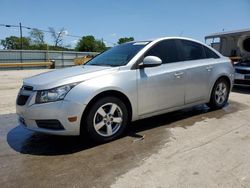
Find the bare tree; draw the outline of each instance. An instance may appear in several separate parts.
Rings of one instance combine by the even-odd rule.
[[[32,29],[29,34],[30,34],[30,38],[31,38],[33,43],[36,44],[40,45],[38,44],[44,44],[44,35],[43,31],[36,29]]]
[[[53,39],[54,43],[54,45],[55,47],[60,46],[62,46],[63,42],[63,37],[64,37],[66,33],[64,28],[61,28],[58,33],[54,28],[50,27],[49,26],[49,30]]]

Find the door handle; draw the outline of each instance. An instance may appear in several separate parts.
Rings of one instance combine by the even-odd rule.
[[[211,71],[213,68],[213,66],[208,66],[206,67],[207,71]]]
[[[174,75],[175,77],[180,78],[181,76],[182,74],[183,76],[184,72],[176,72]]]

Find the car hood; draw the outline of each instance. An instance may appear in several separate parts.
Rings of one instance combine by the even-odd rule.
[[[120,68],[116,67],[92,66],[89,66],[85,65],[87,66],[78,66],[67,68],[51,71],[44,73],[39,74],[28,78],[24,79],[23,84],[28,86],[32,86],[34,91],[35,90],[40,90],[49,89],[63,85],[64,85],[77,82],[85,81],[89,79],[104,75],[109,74],[118,70]]]

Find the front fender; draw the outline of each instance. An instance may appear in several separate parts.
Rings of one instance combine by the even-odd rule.
[[[66,95],[65,100],[72,100],[75,102],[82,104],[83,106],[88,104],[94,97],[103,92],[108,91],[117,91],[123,93],[129,100],[133,109],[132,120],[137,119],[137,88],[136,71],[130,70],[122,70],[124,71],[119,71],[116,73],[108,75],[106,75],[85,81],[81,83],[76,86]]]

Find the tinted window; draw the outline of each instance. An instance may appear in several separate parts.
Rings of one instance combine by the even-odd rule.
[[[185,40],[180,40],[181,44],[180,44],[181,46],[180,47],[182,51],[183,59],[184,60],[193,60],[204,59],[206,58],[206,54],[205,53],[202,45],[191,41]]]
[[[215,58],[215,59],[220,57],[214,52],[208,48],[204,46],[204,48],[206,55],[207,58]]]
[[[144,57],[149,56],[155,56],[159,57],[162,61],[162,63],[168,63],[180,61],[179,54],[177,48],[177,46],[175,40],[166,40],[158,43],[150,49],[146,53],[144,56]]]
[[[147,42],[135,42],[122,44],[114,47],[108,50],[97,56],[88,62],[86,65],[108,66],[119,66],[126,65],[140,50],[146,46],[149,42],[145,41]]]

